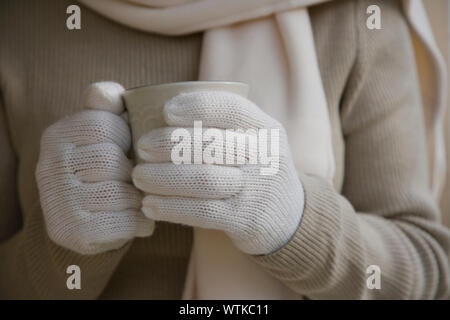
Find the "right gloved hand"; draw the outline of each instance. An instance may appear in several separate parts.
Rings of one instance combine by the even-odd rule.
[[[131,144],[129,125],[118,115],[124,111],[121,95],[124,89],[121,85],[111,82],[100,82],[90,86],[85,95],[85,106],[90,109],[61,120],[47,128],[42,136],[40,154],[36,170],[36,177],[48,235],[57,244],[81,254],[96,254],[122,247],[127,242],[135,237],[144,237],[153,234],[154,222],[146,218],[140,210],[142,198],[139,191],[131,184],[132,163],[125,155]]]

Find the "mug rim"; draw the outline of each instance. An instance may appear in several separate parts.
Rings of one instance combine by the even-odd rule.
[[[130,93],[130,92],[142,89],[156,88],[161,87],[168,87],[184,85],[195,84],[199,85],[204,84],[209,84],[213,83],[220,84],[225,84],[223,85],[229,84],[245,86],[248,86],[248,84],[240,81],[220,80],[202,80],[198,81],[192,80],[194,81],[188,81],[172,82],[153,84],[147,85],[143,85],[127,89],[122,93],[125,94]]]

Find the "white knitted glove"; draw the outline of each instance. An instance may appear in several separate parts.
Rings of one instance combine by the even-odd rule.
[[[122,85],[110,82],[91,84],[85,95],[85,106],[90,109],[99,109],[84,111],[59,121],[46,129],[42,137],[40,155],[36,171],[36,177],[48,235],[56,243],[81,254],[95,254],[119,248],[132,238],[151,235],[155,224],[139,211],[142,198],[139,191],[130,183],[132,164],[125,154],[130,147],[131,141],[128,124],[118,115],[124,110],[121,99]]]
[[[285,131],[280,124],[261,110],[252,102],[238,95],[216,91],[206,91],[180,94],[166,103],[164,110],[164,117],[169,127],[152,130],[138,141],[138,154],[146,162],[135,167],[132,174],[134,184],[147,194],[143,201],[143,211],[148,218],[198,227],[225,231],[239,249],[248,254],[266,254],[276,251],[288,242],[298,227],[303,213],[304,201],[303,189],[292,161]],[[192,132],[194,121],[202,121],[202,126],[220,130],[225,138],[224,129],[279,129],[279,169],[275,174],[261,175],[261,169],[269,166],[258,164],[231,165],[201,164],[176,164],[171,161],[171,150],[179,141],[170,139],[173,131],[182,127]],[[241,148],[232,152],[234,156],[240,155],[248,158],[248,152]],[[204,143],[203,148],[210,143]]]

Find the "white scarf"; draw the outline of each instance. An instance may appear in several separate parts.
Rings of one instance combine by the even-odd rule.
[[[289,115],[289,119],[279,119],[286,127],[296,167],[299,171],[320,176],[331,181],[334,175],[335,163],[333,155],[331,130],[326,99],[319,70],[310,20],[307,7],[327,0],[105,0],[79,0],[85,5],[113,20],[130,27],[144,31],[168,35],[182,35],[205,30],[203,42],[199,80],[230,80],[246,82],[250,85],[250,99],[269,114],[276,114],[281,107]],[[183,297],[205,299],[243,299],[247,298],[264,299],[301,298],[282,283],[268,275],[249,258],[234,248],[229,239],[221,232],[195,229],[194,234],[194,243]],[[445,166],[442,124],[445,105],[445,76],[442,59],[436,46],[420,0],[404,0],[404,11],[427,51],[427,61],[431,61],[431,89],[434,94],[424,96],[425,107],[432,111],[432,121],[429,125],[429,140],[433,142],[433,190],[438,196]]]

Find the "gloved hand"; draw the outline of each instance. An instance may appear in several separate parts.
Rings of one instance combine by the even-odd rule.
[[[303,189],[292,160],[285,131],[281,125],[249,100],[231,93],[215,91],[206,91],[180,94],[167,102],[164,108],[164,117],[169,127],[152,130],[138,141],[138,154],[146,162],[135,167],[132,174],[134,184],[146,193],[142,210],[148,218],[198,227],[225,231],[239,249],[248,254],[266,254],[276,251],[288,242],[298,228],[303,213],[304,201]],[[179,145],[176,130],[182,127],[192,132],[194,121],[202,121],[202,128],[212,128],[226,137],[225,129],[278,129],[279,137],[279,170],[271,173],[260,169],[269,167],[264,164],[251,164],[249,154],[255,150],[248,147],[225,150],[223,156],[240,156],[249,161],[243,165],[233,164],[229,165],[225,164],[176,164],[171,161],[172,148]],[[237,137],[245,139],[246,134],[235,132]],[[175,139],[171,138],[174,131]],[[250,132],[249,136],[255,136]],[[267,146],[270,152],[271,146]]]
[[[84,102],[85,106],[90,109],[61,120],[47,128],[42,136],[40,155],[36,171],[36,177],[48,235],[55,243],[81,254],[95,254],[119,248],[132,238],[149,236],[153,233],[154,223],[146,218],[140,211],[142,197],[139,192],[131,183],[132,164],[125,154],[132,144],[128,125],[119,115],[124,109],[121,98],[123,87],[114,82],[102,82],[91,85],[86,92]]]

